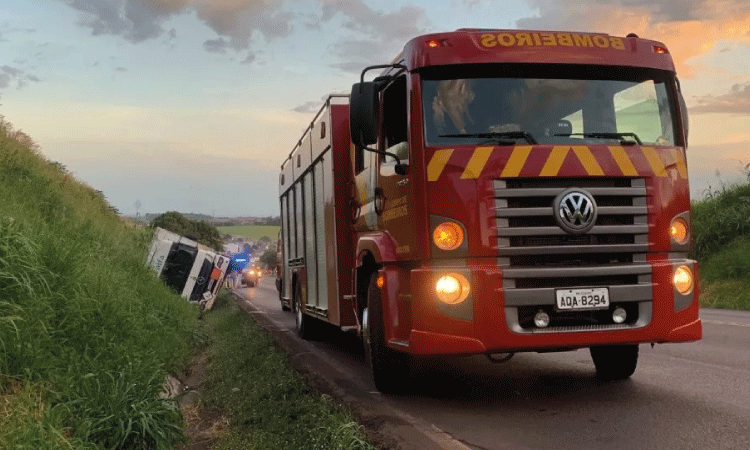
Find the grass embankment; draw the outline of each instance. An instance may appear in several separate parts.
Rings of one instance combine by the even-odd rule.
[[[192,350],[198,318],[197,310],[167,288],[142,262],[151,233],[130,229],[118,217],[100,193],[74,179],[62,165],[46,161],[28,135],[13,130],[0,116],[0,325],[0,449],[103,449],[136,448],[170,449],[183,438],[182,416],[172,401],[159,399],[166,373],[180,368]]]
[[[694,237],[694,246],[693,257],[700,262],[700,274],[701,306],[750,310],[750,164],[748,164],[747,182],[731,186],[723,186],[721,190],[709,193],[705,199],[692,203],[692,218]]]
[[[359,425],[329,397],[310,388],[302,377],[292,369],[285,354],[276,349],[270,336],[245,312],[239,309],[230,295],[221,295],[207,320],[211,333],[208,369],[209,388],[207,394],[208,404],[223,411],[229,425],[221,434],[216,449],[371,449]]]
[[[184,437],[183,419],[174,401],[160,398],[166,373],[179,371],[199,344],[205,344],[208,326],[199,326],[197,309],[172,292],[142,263],[152,232],[134,230],[119,219],[101,194],[76,180],[59,164],[47,161],[29,137],[13,130],[0,116],[0,355],[0,449],[173,449]],[[368,448],[357,425],[331,402],[307,386],[250,317],[231,303],[208,316],[214,338],[211,372],[217,381],[212,391],[212,403],[225,409],[231,426],[220,444],[224,448]]]
[[[237,226],[229,226],[217,227],[222,234],[226,234],[242,236],[252,239],[258,239],[264,236],[271,238],[272,242],[276,241],[280,227],[276,226],[248,225],[239,225]]]

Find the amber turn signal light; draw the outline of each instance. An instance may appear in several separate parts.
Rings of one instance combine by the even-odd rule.
[[[675,218],[672,222],[670,226],[669,233],[671,238],[677,243],[681,245],[687,244],[688,236],[688,227],[687,223],[684,219],[680,218]]]
[[[463,244],[464,234],[462,228],[456,222],[443,222],[436,227],[433,232],[433,241],[438,248],[447,251],[454,250]]]

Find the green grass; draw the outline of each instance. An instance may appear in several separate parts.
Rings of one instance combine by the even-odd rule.
[[[716,281],[701,281],[701,306],[706,307],[732,309],[750,311],[750,295],[747,294],[750,292],[750,281],[746,279],[740,280]]]
[[[693,257],[700,262],[700,274],[701,306],[750,310],[750,164],[748,164],[748,182],[730,186],[724,186],[719,190],[709,193],[705,199],[694,202],[692,206],[692,216],[694,239]]]
[[[329,397],[318,392],[307,385],[304,379],[291,368],[286,355],[275,348],[270,337],[246,312],[240,310],[227,295],[218,300],[208,320],[212,330],[212,343],[209,350],[208,383],[210,387],[207,398],[210,405],[223,411],[229,424],[215,449],[371,449],[359,425]]]
[[[750,236],[750,176],[745,184],[730,186],[723,186],[721,190],[711,192],[705,199],[692,203],[692,215],[694,239],[694,255],[699,259],[706,258],[726,246],[738,236]]]
[[[0,421],[0,449],[39,448],[114,449],[125,448],[171,449],[183,439],[182,418],[172,401],[158,399],[166,373],[178,370],[191,352],[198,321],[198,310],[173,293],[142,263],[151,233],[134,230],[121,221],[100,193],[73,178],[61,165],[48,162],[28,137],[14,130],[0,118],[0,229]]]
[[[271,242],[275,242],[277,239],[280,227],[278,226],[242,225],[244,226],[233,226],[217,227],[222,234],[228,234],[242,236],[252,239],[257,239],[266,236],[271,238]]]

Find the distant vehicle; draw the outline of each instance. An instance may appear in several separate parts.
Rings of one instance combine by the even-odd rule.
[[[260,270],[256,267],[249,266],[242,270],[241,275],[241,284],[250,287],[254,287],[258,284],[260,275]]]

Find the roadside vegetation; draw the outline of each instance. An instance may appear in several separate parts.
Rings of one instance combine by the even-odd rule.
[[[336,404],[331,398],[312,389],[299,374],[292,369],[285,354],[275,347],[271,337],[245,312],[240,310],[229,293],[224,293],[217,301],[212,312],[206,319],[209,325],[211,342],[208,353],[206,406],[223,411],[226,426],[219,434],[215,449],[352,449],[372,449],[361,428],[346,411]]]
[[[76,180],[63,165],[44,159],[34,141],[0,118],[0,293],[0,449],[172,449],[184,438],[182,417],[174,402],[160,397],[166,374],[182,367],[191,353],[197,335],[198,311],[166,287],[142,262],[152,233],[134,229],[123,222],[101,193]]]
[[[700,272],[701,306],[750,310],[750,164],[744,167],[747,178],[743,183],[728,186],[724,186],[720,189],[708,192],[704,199],[692,203],[692,217],[694,236],[694,246],[693,257],[700,262]]]
[[[190,238],[219,252],[223,252],[223,241],[220,233],[215,226],[206,221],[190,219],[176,211],[169,211],[154,218],[149,225],[151,229],[158,227],[168,230],[180,235]]]

